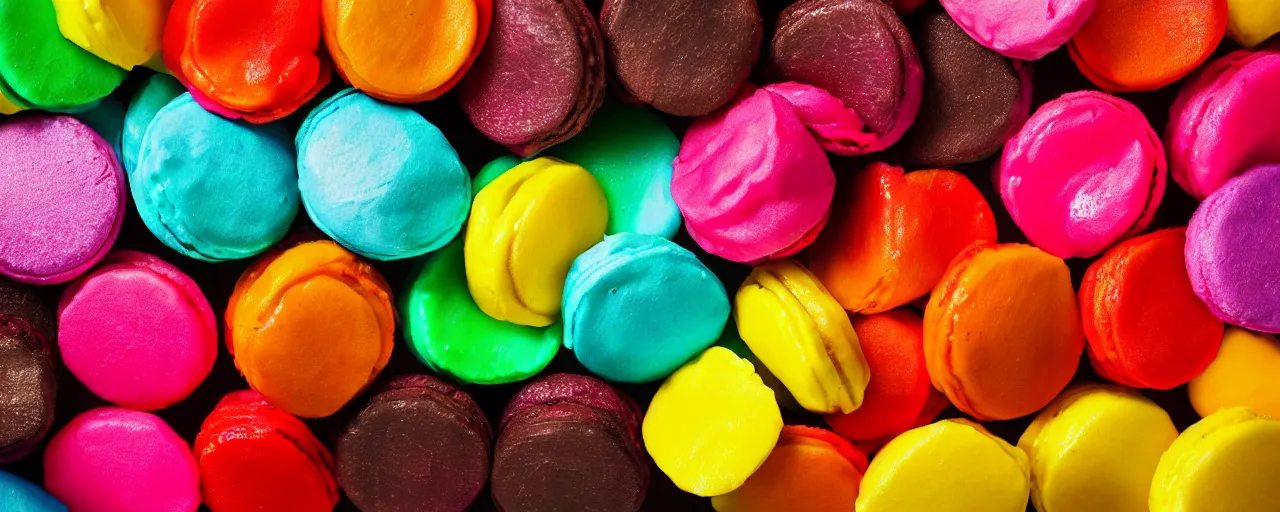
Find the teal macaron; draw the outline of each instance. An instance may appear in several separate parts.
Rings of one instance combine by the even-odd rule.
[[[111,96],[106,96],[91,108],[71,115],[91,128],[110,144],[119,159],[122,150],[121,146],[123,125],[124,124],[125,110],[118,100]]]
[[[647,382],[663,378],[716,342],[720,337],[730,316],[730,303],[724,287],[715,275],[701,263],[693,253],[662,237],[622,232],[611,236],[579,256],[572,265],[567,277],[563,296],[564,344],[588,370],[608,380],[629,383]]]
[[[146,128],[159,111],[174,99],[187,91],[174,77],[164,74],[155,74],[148,78],[136,92],[128,105],[124,118],[120,146],[122,162],[126,171],[131,171],[136,167],[138,155]]]
[[[13,474],[0,470],[0,512],[67,512],[67,507],[39,487]]]
[[[158,111],[145,130],[135,168],[128,171],[130,187],[139,214],[150,231],[164,244],[185,256],[212,262],[247,258],[263,252],[285,236],[299,209],[298,182],[293,148],[283,127],[277,123],[255,125],[228,119],[207,111],[185,92]]]
[[[346,89],[320,104],[308,115],[296,137],[300,194],[305,210],[316,225],[341,245],[363,256],[379,260],[395,260],[419,256],[443,247],[461,231],[471,204],[471,176],[442,132],[414,110],[377,100],[353,89]]]

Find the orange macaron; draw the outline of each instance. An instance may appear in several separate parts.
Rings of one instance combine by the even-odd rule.
[[[1070,54],[1080,71],[1096,85],[1109,92],[1153,91],[1174,82],[1190,73],[1209,57],[1226,33],[1228,19],[1228,0],[1098,0],[1095,10],[1068,45]]]
[[[783,510],[824,511],[853,510],[862,478],[868,466],[867,457],[846,440],[832,432],[818,428],[795,425],[783,427],[778,443],[760,468],[740,487],[730,493],[712,498],[712,507],[719,512],[762,512]]]

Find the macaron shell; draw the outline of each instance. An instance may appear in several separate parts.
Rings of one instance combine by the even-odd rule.
[[[851,323],[856,333],[871,376],[861,406],[850,413],[829,415],[825,420],[837,433],[853,441],[866,442],[899,434],[917,426],[915,422],[927,406],[933,390],[926,367],[923,349],[923,325],[920,315],[904,308],[874,315],[851,315]]]
[[[1063,261],[1033,247],[1015,244],[1006,245],[976,244],[957,257],[932,294],[924,314],[924,351],[931,382],[960,410],[982,421],[1010,419],[1028,415],[1046,406],[1068,383],[1076,371],[1084,345],[1080,315],[1068,268]]]
[[[53,0],[59,28],[64,37],[100,58],[126,70],[130,70],[151,60],[160,50],[165,19],[170,2],[165,0],[140,0],[129,2],[112,2],[108,0]]]
[[[1097,6],[1099,0],[999,0],[994,2],[987,0],[942,0],[942,4],[962,28],[977,42],[1008,57],[1025,60],[1038,60],[1068,42],[1085,23]]]
[[[542,406],[553,407],[563,404],[574,404],[594,409],[609,416],[621,425],[626,435],[638,449],[641,445],[639,434],[641,410],[631,399],[603,381],[592,376],[564,373],[554,373],[536,380],[523,387],[508,403],[503,411],[502,426],[531,409],[535,409]]]
[[[125,110],[123,132],[120,138],[120,158],[124,163],[125,172],[132,173],[138,166],[138,155],[142,150],[142,138],[151,122],[165,105],[188,90],[171,76],[161,73],[156,73],[146,80],[129,101],[129,107]]]
[[[1205,371],[1191,381],[1187,389],[1192,406],[1200,416],[1205,417],[1223,408],[1247,407],[1263,415],[1280,418],[1280,344],[1274,336],[1252,332],[1234,327],[1228,327],[1217,356]]]
[[[784,427],[778,444],[763,465],[740,487],[729,494],[713,497],[710,504],[719,512],[773,511],[785,509],[815,511],[853,510],[862,478],[867,466],[866,456],[843,439],[830,432],[810,427],[788,425]]]
[[[0,280],[0,401],[7,405],[0,409],[0,464],[16,460],[33,451],[53,423],[58,380],[56,347],[55,316],[29,288],[6,280]],[[0,490],[0,497],[6,493]]]
[[[646,449],[657,465],[680,489],[701,496],[715,496],[725,494],[741,486],[765,460],[777,441],[782,428],[781,415],[772,392],[760,380],[749,363],[723,347],[712,347],[669,377],[658,390],[645,416],[642,430]],[[717,453],[717,457],[703,457],[699,453]]]
[[[1072,58],[1081,72],[1100,88],[1109,92],[1129,92],[1154,90],[1172,83],[1185,76],[1205,61],[1218,45],[1227,28],[1227,0],[1098,0],[1094,12],[1075,34],[1068,46]]]
[[[1280,474],[1280,421],[1243,408],[1233,408],[1218,411],[1185,430],[1177,439],[1161,459],[1153,481],[1150,498],[1150,512],[1268,510],[1276,508],[1277,498],[1273,475]]]
[[[0,126],[0,168],[6,169],[8,177],[0,186],[0,224],[14,227],[0,232],[0,273],[21,282],[36,284],[57,284],[71,280],[88,270],[108,252],[119,231],[126,208],[124,174],[110,145],[91,129],[75,119],[62,116],[30,115],[7,121]]]
[[[6,471],[0,470],[0,503],[4,503],[6,512],[67,512],[67,507],[45,492],[42,488]]]
[[[11,101],[22,108],[37,108],[54,111],[73,111],[85,108],[112,92],[126,77],[126,72],[82,49],[59,33],[57,16],[53,2],[46,0],[2,0],[0,4],[0,25],[7,28],[0,36],[0,91]],[[55,62],[59,65],[46,65]]]
[[[1280,5],[1266,0],[1228,0],[1228,18],[1227,33],[1235,41],[1242,46],[1249,48],[1258,46],[1280,31]]]

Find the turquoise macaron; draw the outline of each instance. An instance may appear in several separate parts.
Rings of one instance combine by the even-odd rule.
[[[567,276],[563,298],[564,344],[588,370],[608,380],[629,383],[649,382],[666,376],[719,340],[730,316],[731,308],[725,288],[715,275],[701,263],[693,253],[669,240],[658,236],[628,233],[611,236],[582,254],[574,261]]]
[[[130,187],[139,215],[152,233],[167,246],[186,256],[212,262],[247,258],[263,252],[285,236],[299,209],[298,181],[293,150],[284,127],[276,123],[257,125],[228,119],[207,111],[185,92],[159,110],[145,129],[135,169],[128,170]]]
[[[296,137],[300,194],[304,207],[315,225],[343,246],[363,256],[378,260],[395,260],[416,257],[441,248],[459,233],[469,213],[471,201],[471,179],[468,171],[441,131],[412,109],[377,100],[353,89],[347,89],[322,102],[308,115]]]
[[[122,162],[126,171],[132,171],[136,166],[138,155],[146,128],[159,111],[170,102],[187,91],[174,77],[164,74],[155,74],[148,78],[135,93],[125,112],[120,144]]]
[[[0,470],[0,512],[67,512],[67,507],[39,487],[13,474]]]

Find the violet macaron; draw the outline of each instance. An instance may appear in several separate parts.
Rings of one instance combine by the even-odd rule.
[[[0,184],[0,264],[0,274],[21,282],[44,285],[68,282],[88,270],[107,253],[118,235],[126,208],[127,184],[124,172],[112,146],[92,129],[72,117],[37,114],[15,118],[0,124],[0,166],[5,176]]]
[[[45,435],[53,422],[57,387],[55,321],[52,311],[26,286],[0,278],[0,405],[0,465],[16,460],[30,453]]]
[[[1280,333],[1280,277],[1280,255],[1274,245],[1280,237],[1280,165],[1273,164],[1256,167],[1228,181],[1202,202],[1190,221],[1185,250],[1187,269],[1195,293],[1217,317],[1230,324],[1268,333]]]

